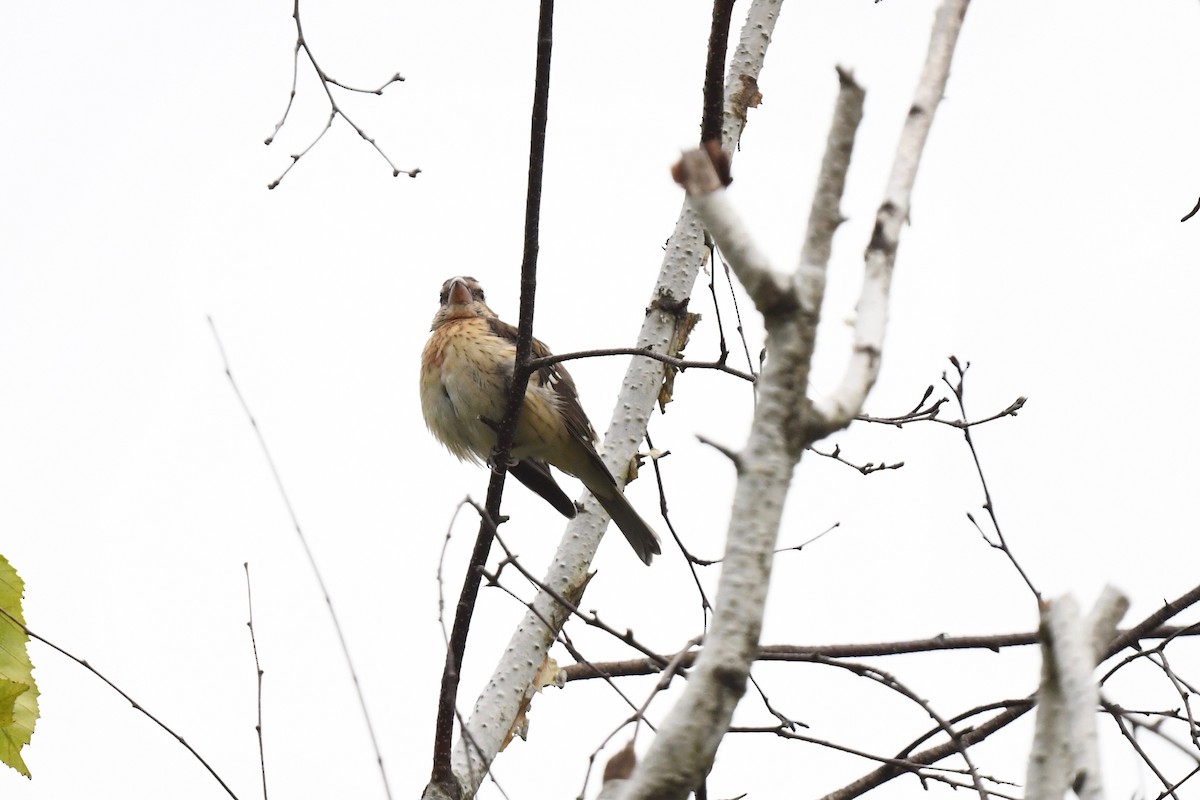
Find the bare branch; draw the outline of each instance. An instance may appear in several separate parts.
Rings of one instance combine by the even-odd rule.
[[[732,275],[728,263],[717,249],[712,245],[711,250],[714,255],[715,260],[719,261],[728,286],[735,317],[737,322],[736,331],[742,346],[742,351],[747,363],[750,374],[757,380],[757,376],[750,353],[737,295],[733,288]],[[712,295],[717,322],[720,352],[720,360],[723,364],[728,353],[719,305],[715,289],[716,271],[714,262],[709,288]]]
[[[218,783],[231,798],[237,800],[237,796],[208,762],[179,734],[150,712],[143,706],[87,661],[74,655],[58,645],[36,633],[6,610],[0,607],[0,615],[23,632],[27,636],[42,643],[83,667],[102,681],[129,703],[133,709],[145,716],[182,745],[204,768]]]
[[[944,783],[954,788],[973,788],[967,784],[952,779],[947,775],[956,774],[969,775],[967,770],[959,771],[914,763],[904,759],[881,756],[815,737],[788,730],[780,726],[764,727],[735,726],[730,728],[730,733],[769,733],[786,739],[800,741],[862,758],[896,768],[901,771],[908,772],[923,780],[932,780]],[[989,787],[989,794],[994,797],[1018,800],[1015,796],[999,792]],[[1000,785],[1014,785],[991,777],[981,776],[984,780]]]
[[[1124,712],[1112,704],[1102,702],[1103,707],[1108,711],[1122,734],[1137,754],[1163,785],[1167,794],[1176,800],[1180,800],[1175,793],[1172,784],[1158,768],[1153,761],[1141,746],[1136,737],[1127,725]],[[1142,725],[1131,720],[1130,720],[1130,724]]]
[[[878,211],[874,230],[865,254],[865,275],[858,303],[854,346],[846,372],[839,386],[826,397],[814,402],[818,413],[825,418],[829,432],[843,427],[860,413],[867,395],[878,376],[887,321],[890,285],[903,223],[908,220],[912,193],[920,161],[934,117],[944,93],[955,48],[969,0],[945,0],[938,9],[924,67],[903,129],[883,202]]]
[[[972,514],[966,514],[988,545],[1004,553],[1040,606],[1042,600],[1041,595],[1016,557],[1004,536],[998,520],[994,503],[971,432],[971,425],[964,425],[959,426],[970,451],[985,498],[983,508],[987,512],[996,535],[996,541],[991,540],[979,526]],[[970,364],[961,362],[955,357],[951,355],[950,360],[958,374],[957,382],[952,384],[944,373],[942,379],[954,394],[964,421],[968,419],[965,407],[965,376]],[[1013,409],[1021,407],[1025,398],[1021,398],[1005,411],[991,418],[1017,413]]]
[[[1200,212],[1200,200],[1199,198],[1194,208],[1183,217],[1181,218],[1180,222],[1185,222],[1189,219],[1197,214],[1197,212]]]
[[[267,787],[267,779],[265,767],[265,753],[263,739],[262,712],[262,697],[263,671],[260,664],[253,622],[253,613],[250,576],[248,562],[243,562],[246,580],[248,621],[247,625],[250,635],[256,671],[257,720],[255,728],[257,734],[262,782],[263,800],[267,800],[268,796]]]
[[[819,314],[825,289],[825,279],[835,231],[845,220],[840,207],[856,135],[862,119],[865,90],[858,85],[850,71],[838,66],[839,89],[820,171],[810,210],[805,239],[796,273],[800,303],[813,315]]]
[[[854,469],[864,475],[886,470],[896,470],[905,466],[903,461],[890,464],[883,462],[877,463],[871,462],[861,465],[850,462],[841,456],[840,446],[835,444],[834,451],[827,453],[819,450],[814,446],[808,446],[808,450],[816,455],[840,462]]]
[[[760,648],[756,659],[762,661],[811,661],[814,656],[830,658],[857,658],[976,649],[998,653],[1007,648],[1030,646],[1038,643],[1038,632],[1031,631],[1008,634],[950,637],[942,635],[925,639],[875,643],[828,645],[765,645]],[[592,668],[613,677],[648,674],[658,671],[660,662],[668,656],[658,654],[655,658],[596,663],[592,665],[573,664],[563,667],[567,682],[601,677]],[[1200,636],[1200,626],[1165,626],[1157,628],[1141,637],[1145,639],[1169,639],[1178,636]],[[1119,637],[1128,631],[1118,631]]]
[[[330,88],[334,86],[350,92],[379,95],[393,83],[405,81],[398,72],[375,89],[363,89],[350,86],[334,79],[321,68],[303,32],[300,14],[300,0],[294,0],[293,17],[297,36],[293,54],[293,79],[288,101],[282,116],[276,124],[272,134],[264,140],[264,144],[271,145],[288,118],[296,97],[299,56],[302,49],[319,80],[329,102],[330,113],[324,128],[304,150],[291,156],[292,162],[276,179],[268,184],[268,189],[275,189],[302,157],[312,150],[330,129],[335,118],[339,116],[363,139],[369,143],[388,164],[394,178],[402,173],[414,178],[422,171],[418,168],[404,170],[398,169],[373,138],[350,118],[338,104]]]
[[[620,355],[643,356],[679,369],[681,372],[691,368],[715,370],[730,374],[752,383],[756,380],[756,376],[729,366],[725,363],[724,357],[716,361],[691,361],[656,352],[647,348],[605,348],[559,354],[533,359],[530,363],[530,370],[535,371],[562,362],[572,360]]]
[[[367,706],[364,693],[358,677],[340,621],[334,609],[330,595],[279,472],[263,434],[232,373],[229,361],[212,317],[208,315],[207,319],[222,361],[224,372],[235,395],[254,432],[289,517],[326,605],[348,671],[354,686],[360,710],[371,742],[385,792],[386,797],[391,798],[390,788],[379,745]]]
[[[497,430],[496,447],[491,460],[501,468],[492,470],[486,504],[457,607],[440,688],[431,777],[424,793],[426,797],[461,796],[465,782],[473,795],[482,777],[481,771],[460,769],[455,760],[453,733],[457,710],[457,692],[468,634],[484,566],[495,534],[495,523],[499,518],[507,464],[529,379],[532,348],[541,201],[548,115],[554,5],[553,0],[540,0],[536,47],[536,67],[530,125],[530,147],[526,197],[519,320],[510,393],[505,415]],[[461,725],[472,745],[460,750],[473,762],[477,755],[485,773],[491,757],[490,743],[480,748],[476,736]]]
[[[1200,601],[1200,584],[1183,595],[1168,603],[1132,628],[1117,632],[1097,656],[1098,663],[1114,655],[1129,646],[1134,646],[1142,639],[1151,637],[1151,632],[1156,631],[1168,620]],[[1033,707],[1032,698],[1007,704],[1006,710],[965,733],[963,738],[969,745],[982,741],[1022,716]],[[891,767],[882,767],[827,795],[820,800],[851,800],[893,779],[900,773]],[[923,764],[932,764],[954,754],[956,750],[942,743],[910,757],[909,760]],[[1175,785],[1175,787],[1195,774],[1200,774],[1200,766]]]
[[[676,530],[670,518],[663,475],[660,462],[668,452],[660,454],[655,447],[648,431],[646,432],[646,440],[651,453],[651,462],[654,472],[660,498],[660,513],[678,547],[685,556],[688,568],[700,600],[703,628],[707,630],[709,614],[712,606],[697,572],[696,567],[702,563],[700,559],[695,558],[688,549],[685,543]]]

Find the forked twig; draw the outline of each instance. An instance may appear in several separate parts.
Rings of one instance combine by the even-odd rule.
[[[330,113],[325,125],[317,136],[300,153],[291,155],[292,162],[277,178],[268,184],[268,189],[275,189],[302,157],[312,150],[330,129],[335,119],[340,116],[361,138],[369,143],[388,164],[394,177],[402,173],[414,178],[422,171],[418,168],[403,170],[397,168],[375,140],[368,135],[365,130],[352,121],[336,101],[330,87],[334,86],[350,92],[379,95],[391,84],[406,80],[398,72],[376,89],[363,89],[350,86],[334,79],[320,67],[304,34],[300,16],[300,0],[294,0],[292,16],[294,20],[297,35],[293,55],[293,79],[288,101],[281,119],[276,124],[272,134],[264,140],[264,144],[270,146],[286,122],[294,103],[297,92],[299,53],[303,50],[319,80],[330,104]]]

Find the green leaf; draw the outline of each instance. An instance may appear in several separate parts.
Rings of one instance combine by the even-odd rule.
[[[4,557],[0,556],[0,648],[0,760],[26,777],[32,777],[21,756],[21,749],[30,742],[38,713],[37,697],[39,693],[32,675],[32,665],[27,652],[28,637],[21,626],[25,623],[21,607],[24,585],[14,569]]]

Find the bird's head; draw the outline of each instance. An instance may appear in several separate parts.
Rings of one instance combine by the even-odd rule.
[[[440,307],[434,318],[432,326],[434,329],[451,320],[469,318],[492,318],[496,316],[486,304],[484,292],[478,281],[472,277],[456,276],[447,280],[442,284],[439,301]]]

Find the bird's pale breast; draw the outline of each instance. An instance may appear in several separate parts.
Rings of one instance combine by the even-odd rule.
[[[481,418],[499,422],[505,413],[516,347],[511,342],[491,334],[484,320],[476,318],[448,320],[431,335],[422,357],[421,396],[425,420],[432,433],[458,458],[475,461],[486,460],[495,445],[495,432]],[[551,389],[540,385],[535,374],[528,387],[512,453],[515,461],[531,456],[554,462],[560,460],[552,454],[564,447],[569,436],[561,423],[557,397]]]

